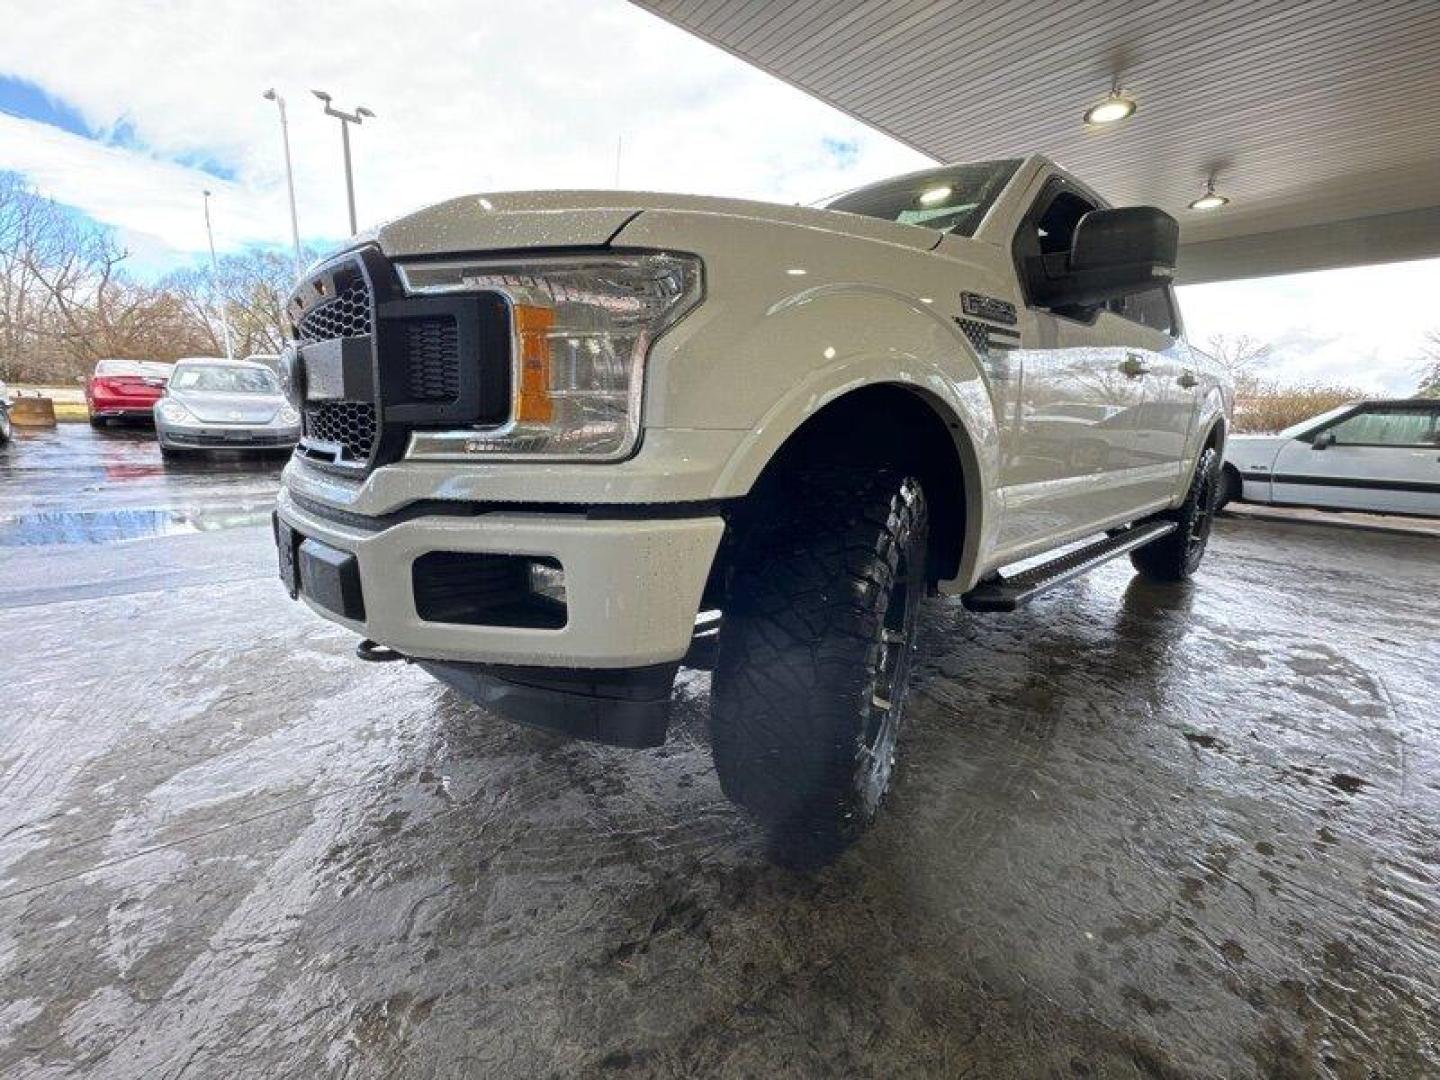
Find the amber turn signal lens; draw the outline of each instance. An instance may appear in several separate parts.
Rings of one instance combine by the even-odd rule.
[[[553,416],[554,403],[550,393],[551,356],[550,335],[556,319],[553,308],[517,304],[514,309],[515,326],[520,340],[520,384],[516,407],[515,419],[520,422],[549,423]]]

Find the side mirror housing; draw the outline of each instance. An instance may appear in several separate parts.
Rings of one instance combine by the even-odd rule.
[[[1317,450],[1323,450],[1336,444],[1336,437],[1332,431],[1325,431],[1316,435],[1312,440],[1312,449]]]
[[[1089,211],[1077,223],[1070,252],[1036,256],[1026,259],[1028,280],[1033,301],[1049,307],[1073,307],[1094,306],[1116,298],[1160,288],[1171,283],[1177,259],[1179,226],[1174,218],[1158,208],[1142,206]]]

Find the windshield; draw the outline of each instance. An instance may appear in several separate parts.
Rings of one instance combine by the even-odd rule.
[[[1285,428],[1277,433],[1281,436],[1289,438],[1295,438],[1324,423],[1354,408],[1354,403],[1348,403]]]
[[[215,366],[211,367],[186,367],[178,369],[170,381],[171,390],[187,390],[249,394],[273,394],[279,392],[278,384],[269,372],[259,369]]]
[[[951,166],[896,178],[850,191],[822,204],[824,208],[928,228],[963,236],[970,236],[1021,163],[1016,159]]]

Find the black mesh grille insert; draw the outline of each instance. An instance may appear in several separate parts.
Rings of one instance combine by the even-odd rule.
[[[297,341],[302,344],[320,342],[336,338],[369,336],[374,328],[373,299],[367,279],[356,262],[341,263],[328,280],[334,294],[301,313],[294,323]],[[302,411],[303,444],[338,445],[341,449],[340,462],[364,464],[371,458],[377,437],[378,417],[376,406],[368,401],[338,400],[307,403]],[[324,291],[324,277],[314,287]]]
[[[339,337],[368,335],[372,330],[372,303],[369,289],[363,277],[357,273],[336,297],[323,302],[304,314],[297,324],[298,335],[302,341],[313,342]]]
[[[403,323],[404,351],[407,361],[407,383],[409,399],[417,402],[455,400],[460,393],[459,332],[456,320],[451,316],[408,319]]]
[[[346,401],[326,401],[306,405],[304,412],[304,428],[306,436],[318,442],[337,444],[342,447],[347,458],[363,462],[370,457],[376,434],[376,414],[374,405],[368,402]]]

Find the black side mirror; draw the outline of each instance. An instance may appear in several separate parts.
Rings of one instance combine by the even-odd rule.
[[[1323,450],[1336,444],[1336,437],[1332,431],[1324,431],[1314,436],[1312,440],[1312,449],[1317,450]]]
[[[1112,299],[1164,287],[1171,282],[1177,260],[1179,225],[1173,217],[1158,208],[1143,206],[1089,211],[1077,223],[1070,252],[1027,259],[1032,300],[1049,307],[1078,307],[1098,305]]]

